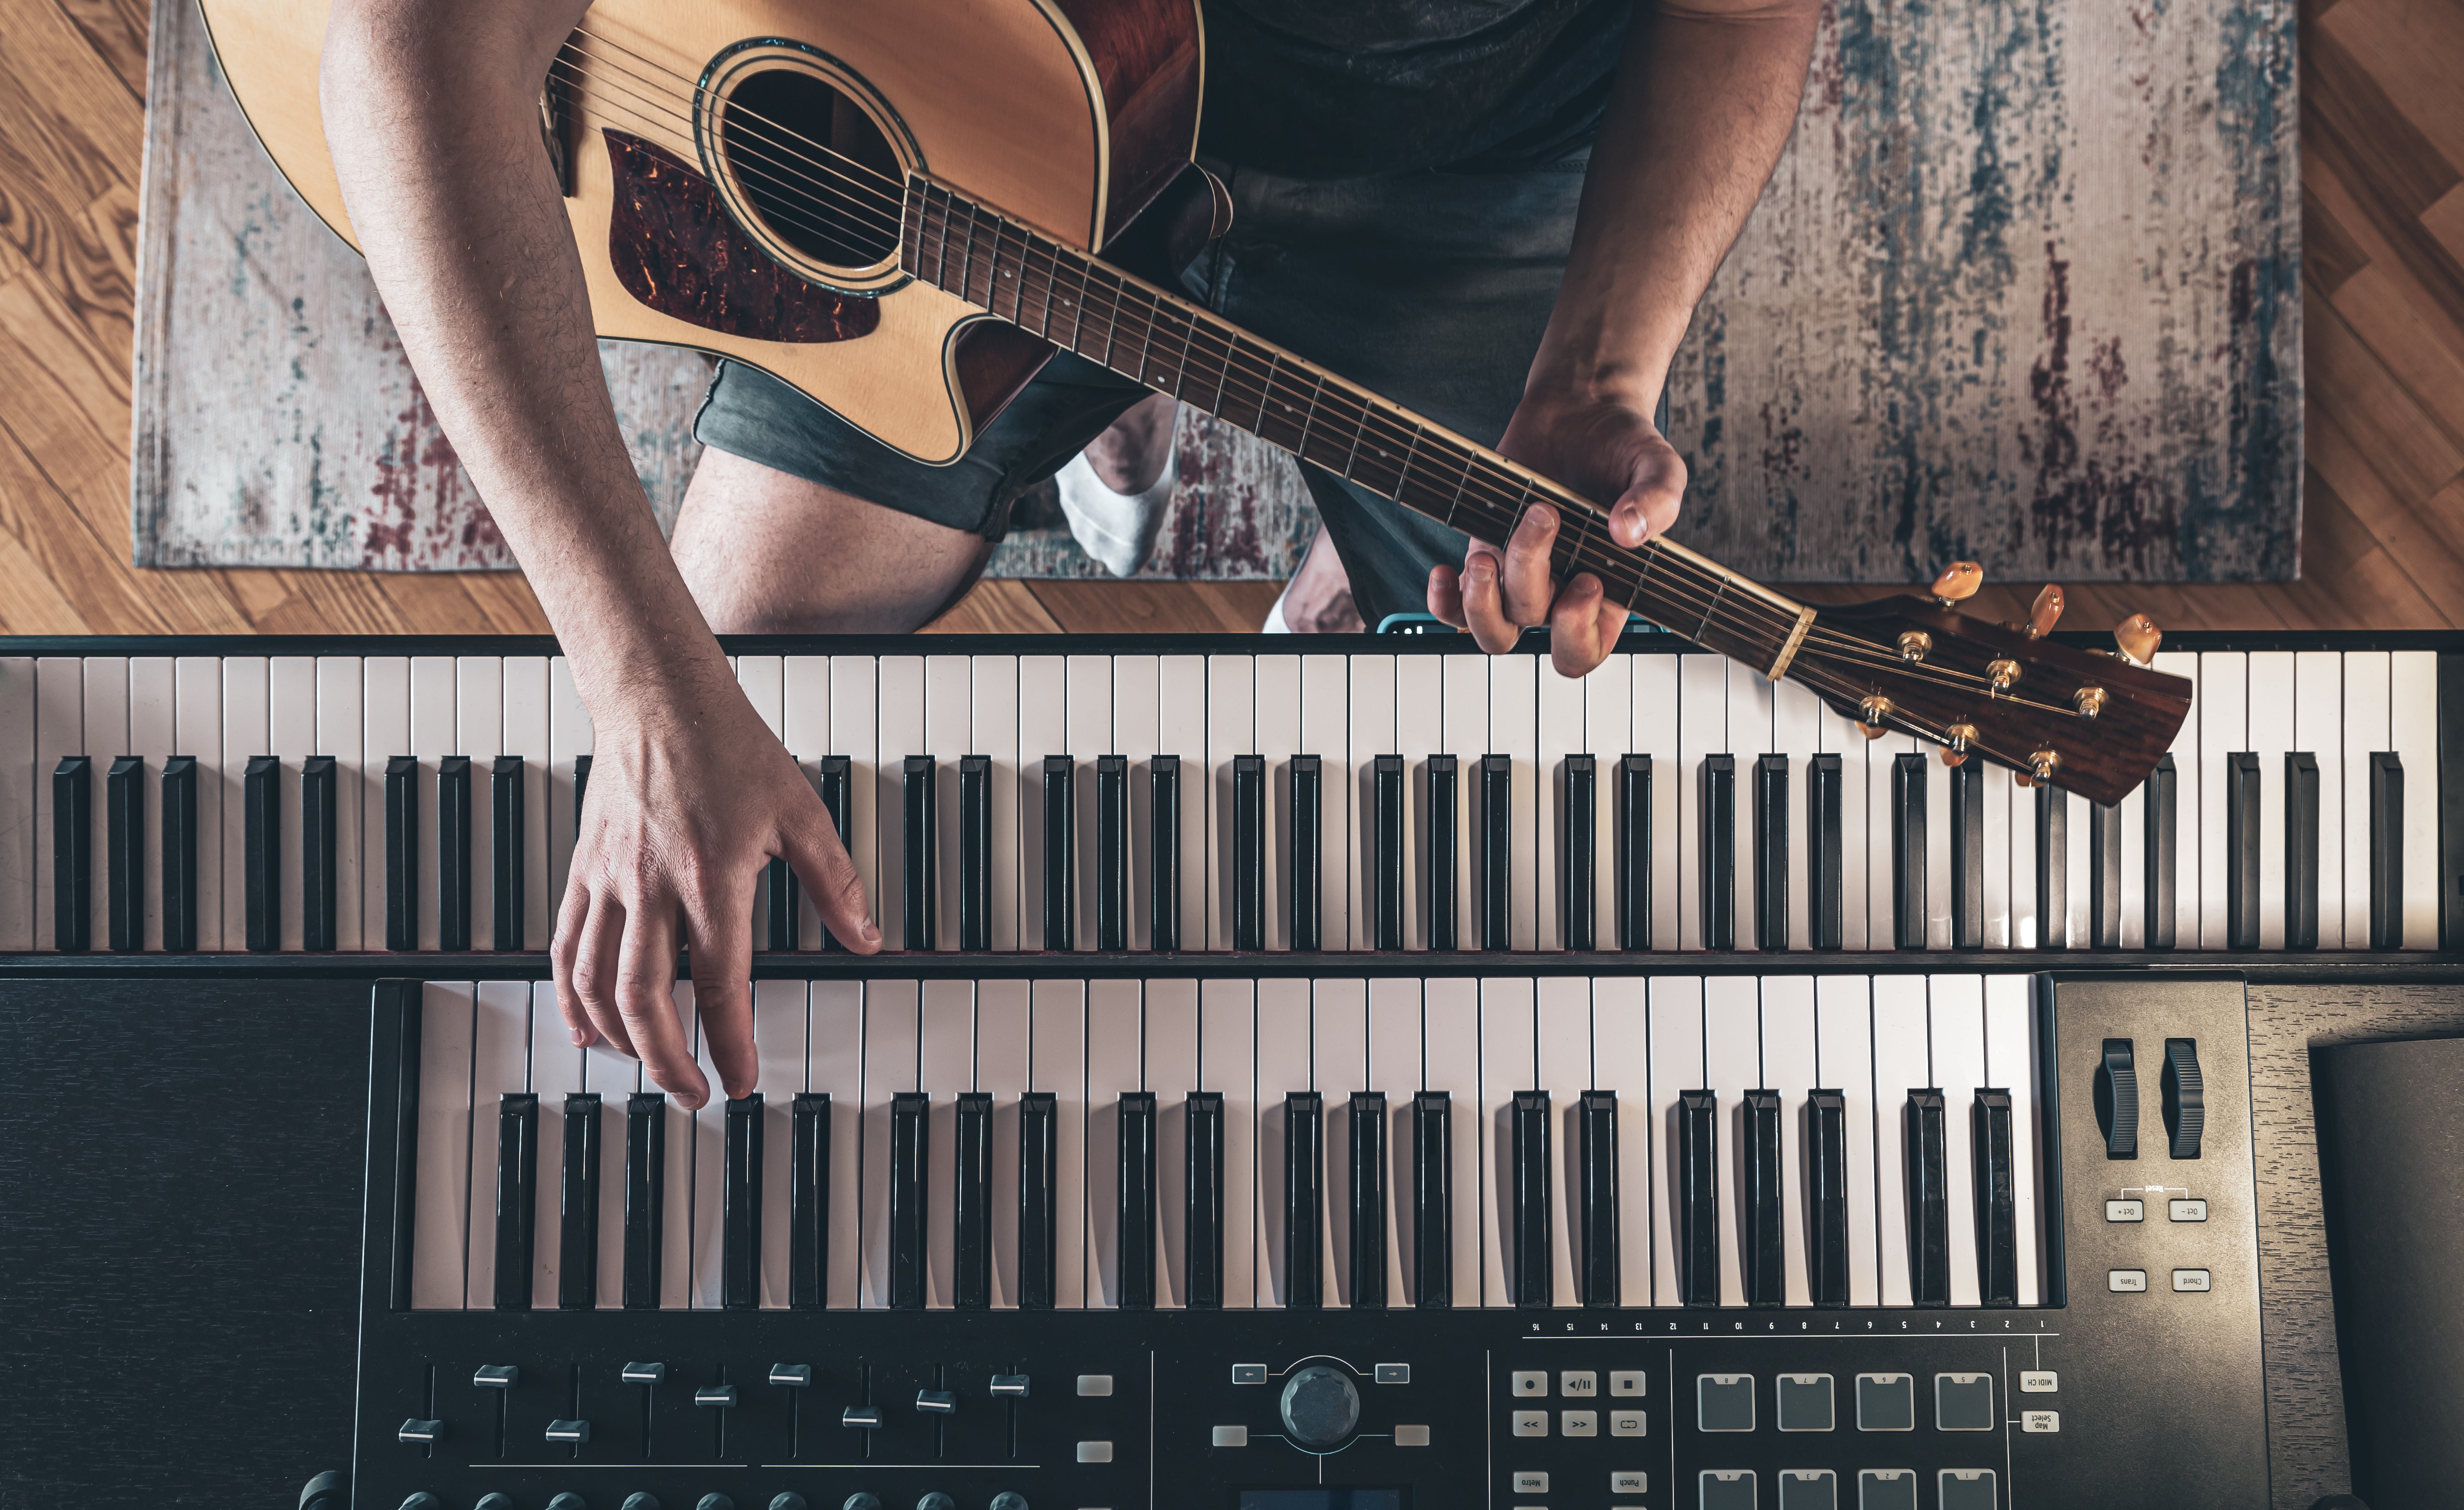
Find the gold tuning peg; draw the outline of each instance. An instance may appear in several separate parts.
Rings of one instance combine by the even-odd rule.
[[[2137,612],[2124,620],[2114,630],[2115,639],[2123,658],[2135,666],[2149,667],[2161,642],[2162,631],[2146,614]]]
[[[2063,590],[2057,584],[2048,584],[2037,596],[2032,608],[2027,630],[2030,638],[2041,638],[2053,630],[2064,608]]]
[[[1979,563],[1972,561],[1954,561],[1943,571],[1931,585],[1930,592],[1940,605],[1947,609],[1973,596],[1982,586],[1982,569]]]

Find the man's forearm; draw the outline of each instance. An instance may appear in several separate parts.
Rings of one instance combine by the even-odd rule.
[[[1702,5],[1638,5],[1615,88],[1592,154],[1565,279],[1532,371],[1531,385],[1572,398],[1620,401],[1646,412],[1654,405],[1693,308],[1760,195],[1796,120],[1818,15],[1812,0],[1732,6],[1709,0]]]

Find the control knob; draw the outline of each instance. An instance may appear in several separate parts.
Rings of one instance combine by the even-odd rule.
[[[1297,1442],[1311,1448],[1330,1447],[1347,1438],[1358,1425],[1360,1401],[1356,1388],[1345,1370],[1324,1365],[1314,1365],[1297,1371],[1285,1386],[1281,1399],[1281,1419],[1287,1431]]]

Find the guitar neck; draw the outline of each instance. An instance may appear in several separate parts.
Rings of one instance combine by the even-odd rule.
[[[1495,452],[1243,331],[1214,314],[1025,228],[934,182],[913,176],[901,220],[903,263],[914,275],[995,316],[1476,539],[1501,545],[1529,504],[1549,502],[1564,521],[1552,555],[1560,578],[1587,570],[1602,579],[1610,600],[1775,678],[1785,670],[1812,620],[1812,611],[1671,541],[1655,539],[1632,551],[1608,538],[1606,515],[1596,506]]]

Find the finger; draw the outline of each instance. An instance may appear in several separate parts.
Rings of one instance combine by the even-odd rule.
[[[1467,556],[1462,578],[1462,602],[1466,624],[1480,647],[1490,654],[1509,652],[1520,639],[1520,627],[1509,621],[1501,605],[1498,558],[1494,553],[1477,545]]]
[[[1662,441],[1637,464],[1633,480],[1611,511],[1610,535],[1619,544],[1633,549],[1670,529],[1679,517],[1687,475],[1683,460]]]
[[[614,894],[603,892],[592,899],[576,944],[573,979],[575,994],[593,1029],[612,1046],[630,1058],[641,1058],[621,1016],[618,988],[621,950],[628,913]]]
[[[691,1052],[674,1002],[675,908],[671,901],[653,896],[631,908],[619,956],[617,994],[619,1010],[628,1035],[652,1081],[671,1095],[685,1110],[698,1109],[708,1099],[709,1087]]]
[[[1430,613],[1442,623],[1461,628],[1466,626],[1459,575],[1454,568],[1441,564],[1432,568],[1427,585],[1427,602]]]
[[[1600,665],[1615,643],[1615,633],[1607,629],[1607,618],[1601,612],[1605,592],[1600,580],[1591,572],[1577,573],[1564,587],[1551,610],[1551,628],[1552,661],[1559,675],[1579,679]]]
[[[806,812],[803,803],[785,817],[780,831],[781,850],[832,937],[860,953],[873,953],[883,947],[882,934],[870,917],[869,901],[862,878],[847,853],[827,811],[816,796]]]
[[[1507,539],[1501,578],[1505,616],[1517,626],[1551,623],[1551,607],[1554,595],[1551,548],[1558,535],[1559,521],[1555,509],[1537,503],[1528,510]]]
[[[577,1047],[587,1047],[597,1035],[574,985],[575,963],[585,920],[589,911],[589,894],[578,876],[562,897],[551,947],[552,976],[559,1009],[569,1029],[569,1035]]]
[[[754,876],[747,876],[741,888],[731,886],[724,894],[705,899],[705,906],[692,909],[691,956],[695,1003],[702,1024],[702,1041],[729,1099],[739,1099],[757,1088],[758,1069],[750,998],[751,932]]]

